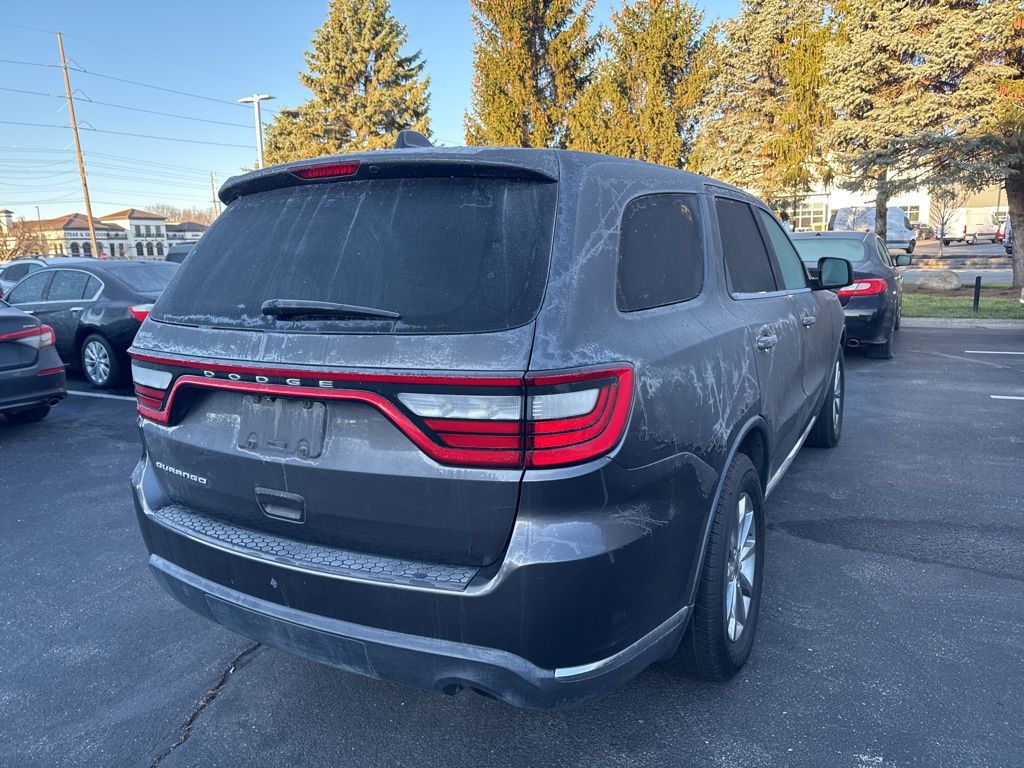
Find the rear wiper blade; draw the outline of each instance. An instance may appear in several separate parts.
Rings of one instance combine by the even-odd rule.
[[[378,318],[396,320],[402,318],[399,313],[382,309],[341,303],[291,299],[271,299],[264,302],[261,307],[262,314],[279,318],[299,317],[356,318]]]

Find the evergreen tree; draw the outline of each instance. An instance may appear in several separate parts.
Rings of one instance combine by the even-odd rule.
[[[471,0],[472,16],[475,32],[472,110],[465,118],[467,144],[533,147],[564,147],[567,141],[568,113],[589,78],[596,42],[588,33],[594,0]]]
[[[689,164],[694,170],[758,192],[764,198],[776,204],[807,189],[813,181],[829,179],[822,134],[832,115],[822,93],[825,47],[832,34],[831,24],[824,16],[823,5],[812,0],[745,0],[738,16],[722,25],[717,43],[711,50],[711,84],[699,109],[700,129]]]
[[[701,97],[707,80],[706,41],[700,35],[703,15],[685,0],[631,0],[612,16],[610,28],[603,32],[603,42],[610,55],[596,67],[595,76],[582,93],[570,116],[570,148],[635,158],[681,168],[695,129],[694,107]]]
[[[829,134],[830,150],[847,189],[875,192],[876,232],[885,238],[888,201],[895,194],[922,186],[948,186],[952,184],[976,188],[985,182],[976,161],[980,144],[976,129],[986,89],[973,89],[974,77],[981,73],[978,44],[993,21],[989,13],[980,11],[995,4],[956,0],[924,0],[910,4],[902,0],[844,0],[839,19],[839,33],[826,52],[826,94],[837,112]]]
[[[331,0],[325,23],[316,30],[311,50],[306,53],[308,72],[300,73],[301,83],[312,91],[313,97],[295,110],[281,110],[267,130],[265,151],[268,164],[324,155],[391,147],[399,130],[407,128],[429,133],[428,102],[428,78],[421,76],[424,65],[420,51],[404,56],[401,51],[407,40],[406,30],[391,14],[388,0]]]

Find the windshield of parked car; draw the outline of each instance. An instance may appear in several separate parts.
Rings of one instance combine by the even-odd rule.
[[[794,238],[793,242],[805,264],[816,266],[819,259],[826,257],[835,257],[845,259],[853,264],[861,263],[868,260],[865,251],[863,239],[848,239],[815,237],[813,238]]]
[[[112,271],[115,277],[132,289],[141,293],[152,293],[162,291],[167,285],[178,269],[178,265],[171,263],[157,262],[155,263],[139,263],[122,265]]]
[[[163,322],[265,330],[376,333],[464,333],[506,330],[529,322],[538,311],[547,275],[556,188],[553,183],[474,177],[360,180],[267,190],[234,200],[196,246],[180,274],[157,303],[150,317]],[[262,312],[263,303],[271,300],[344,304],[395,312],[400,318],[318,315],[279,316]]]

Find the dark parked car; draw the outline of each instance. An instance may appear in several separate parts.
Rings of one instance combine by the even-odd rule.
[[[145,316],[178,267],[164,262],[111,260],[66,257],[47,260],[49,267],[26,277],[12,288],[6,298],[10,304],[34,315],[54,329],[57,336],[57,350],[67,365],[80,366],[87,379],[97,387],[115,386],[127,368],[126,351]]]
[[[794,243],[812,277],[816,275],[817,261],[823,257],[843,258],[850,263],[854,271],[854,283],[838,291],[845,317],[847,346],[855,347],[866,345],[869,357],[880,359],[891,359],[894,333],[900,328],[903,289],[902,277],[897,268],[910,265],[913,259],[908,255],[892,256],[885,244],[874,233],[852,232],[827,232],[823,233],[804,233],[793,236]]]
[[[19,258],[6,264],[0,264],[0,299],[4,296],[16,283],[33,272],[44,268],[48,265],[44,259],[33,258]]]
[[[195,246],[195,242],[188,242],[186,243],[175,243],[168,248],[165,258],[165,261],[181,264],[191,252]]]
[[[766,206],[740,190],[663,166],[566,151],[473,148],[383,151],[270,168],[229,180],[220,192],[227,206],[156,304],[130,350],[145,452],[132,477],[139,522],[154,574],[175,599],[235,632],[343,669],[451,693],[467,686],[521,707],[559,707],[621,686],[647,666],[679,650],[692,670],[713,681],[736,674],[751,652],[759,608],[765,537],[763,504],[806,438],[823,447],[837,444],[843,421],[842,311],[837,297],[807,275],[789,237]],[[825,288],[847,284],[848,261],[824,261]]]
[[[53,329],[36,318],[17,309],[0,300],[0,411],[10,421],[18,424],[38,421],[47,415],[51,407],[66,396],[66,375],[64,366],[55,350],[55,335]]]

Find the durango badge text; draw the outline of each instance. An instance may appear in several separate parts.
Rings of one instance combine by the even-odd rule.
[[[765,501],[803,444],[834,447],[840,439],[844,413],[843,308],[834,291],[850,284],[852,267],[845,258],[822,257],[809,274],[788,234],[766,205],[743,191],[688,172],[625,159],[559,150],[476,148],[472,151],[418,146],[275,166],[229,180],[219,193],[227,207],[194,248],[141,327],[130,352],[144,452],[133,478],[137,515],[154,575],[177,601],[240,635],[349,671],[451,694],[469,688],[520,707],[551,708],[580,704],[624,685],[650,665],[676,655],[700,678],[723,681],[742,669],[754,645],[765,565]],[[217,480],[212,488],[196,475],[159,463],[200,469]]]
[[[159,461],[154,461],[157,468],[164,471],[192,481],[199,484],[204,485],[208,484],[207,478],[191,473],[179,469],[165,464]]]

